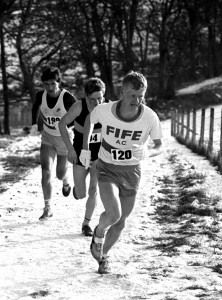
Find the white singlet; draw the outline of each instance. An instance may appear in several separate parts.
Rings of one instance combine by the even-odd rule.
[[[146,149],[149,137],[152,139],[162,139],[162,128],[157,114],[151,109],[145,105],[141,105],[141,112],[137,119],[128,122],[119,118],[116,113],[118,101],[99,105],[91,112],[90,119],[93,124],[100,123],[102,124],[102,141],[98,157],[104,161],[104,162],[116,165],[135,165],[139,163],[143,157],[144,150]]]
[[[42,100],[41,109],[43,116],[43,129],[48,133],[51,135],[56,136],[61,136],[60,132],[58,128],[58,123],[62,117],[67,112],[64,106],[63,100],[63,96],[66,91],[67,90],[63,89],[60,94],[56,104],[52,109],[49,108],[47,104],[47,99],[46,101],[47,94],[46,89],[44,92],[42,96]]]

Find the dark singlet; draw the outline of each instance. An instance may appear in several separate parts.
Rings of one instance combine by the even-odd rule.
[[[85,98],[78,100],[83,102],[82,103],[82,110],[79,116],[75,119],[74,124],[74,136],[73,145],[77,154],[78,160],[77,165],[82,165],[80,161],[79,162],[79,157],[82,149],[83,139],[83,132],[85,120],[89,113],[89,111],[87,107],[86,100]],[[92,161],[94,161],[98,159],[98,154],[101,143],[101,141],[100,140],[89,144],[89,148],[91,152],[91,157]],[[94,131],[99,132],[101,131],[101,125],[102,124],[98,123],[94,125]],[[105,103],[107,103],[110,101],[107,99],[105,99]]]

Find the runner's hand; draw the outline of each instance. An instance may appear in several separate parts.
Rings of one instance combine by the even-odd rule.
[[[159,155],[163,153],[164,153],[164,151],[161,147],[161,149],[157,149],[153,148],[149,151],[149,157],[154,157]]]
[[[39,134],[38,129],[38,125],[36,124],[34,125],[32,125],[29,135],[32,136],[37,136]]]
[[[79,159],[83,166],[84,164],[86,170],[87,169],[88,169],[90,165],[91,157],[91,151],[82,149],[81,152]]]
[[[140,161],[144,159],[145,155],[145,150],[143,146],[138,146],[140,145],[136,146],[134,144],[132,151],[134,159],[135,158]]]
[[[77,155],[75,150],[72,146],[72,148],[68,149],[68,157],[67,157],[69,162],[72,164],[75,163],[77,163]]]
[[[60,132],[59,127],[59,121],[56,121],[54,124],[55,129],[59,132]]]

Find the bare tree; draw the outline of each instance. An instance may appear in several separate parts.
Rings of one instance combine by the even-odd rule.
[[[4,133],[6,134],[10,134],[9,119],[9,107],[8,88],[7,80],[6,65],[6,56],[5,49],[4,28],[4,22],[5,22],[8,17],[9,19],[12,9],[12,8],[16,0],[6,1],[2,0],[0,4],[0,30],[1,50],[1,61],[2,77],[3,87],[4,107]]]

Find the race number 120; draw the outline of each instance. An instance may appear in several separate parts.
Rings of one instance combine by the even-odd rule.
[[[111,150],[112,160],[118,161],[129,160],[133,159],[132,158],[132,150],[130,149],[124,150],[126,149],[113,149]]]

